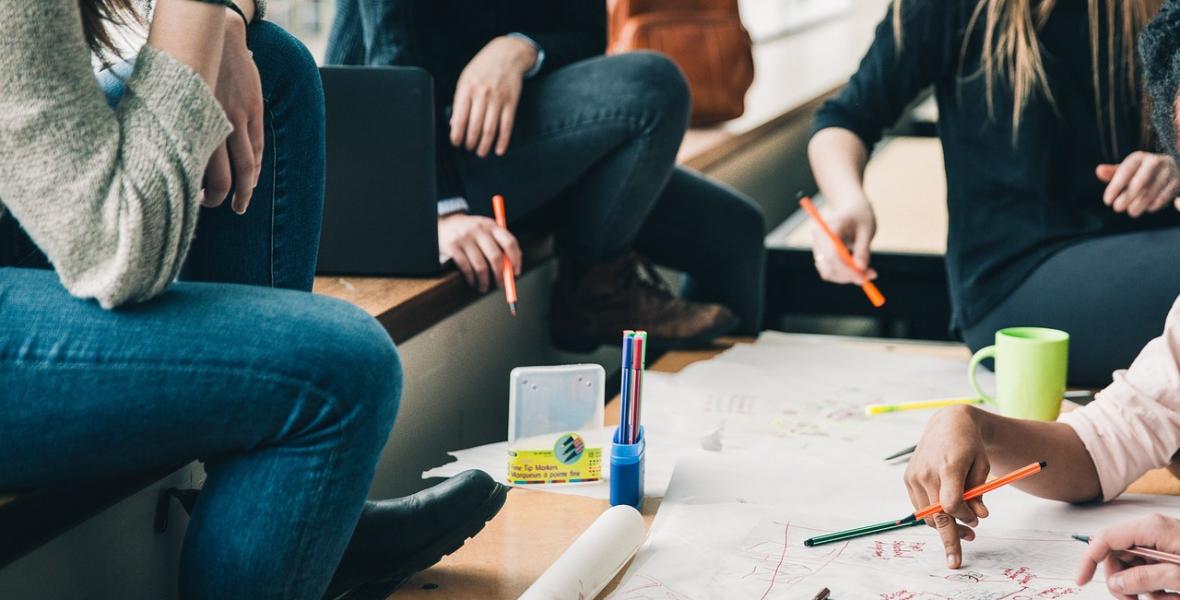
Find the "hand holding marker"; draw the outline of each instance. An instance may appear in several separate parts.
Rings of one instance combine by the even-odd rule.
[[[861,287],[873,306],[879,308],[885,304],[885,298],[876,286],[869,279],[867,274],[855,261],[844,242],[832,230],[809,198],[800,193],[799,197],[800,205],[808,214],[831,242],[840,260],[847,266],[858,273],[861,279]]]
[[[925,519],[944,510],[940,502],[919,510],[901,519],[875,524],[853,529],[817,536],[804,541],[804,545],[809,547],[856,538],[871,534],[914,526],[922,524]],[[964,501],[972,500],[1001,487],[1021,480],[1038,473],[1048,465],[1044,462],[1037,462],[1012,472],[966,491],[963,496]]]
[[[517,298],[514,269],[511,260],[508,256],[504,256],[501,270],[506,299],[513,317],[517,315]],[[496,194],[493,198],[493,210],[496,222],[499,227],[506,230],[508,229],[507,225],[505,205],[503,196]]]

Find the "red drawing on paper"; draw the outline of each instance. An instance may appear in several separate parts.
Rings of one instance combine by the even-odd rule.
[[[924,551],[926,543],[900,540],[895,540],[891,542],[885,541],[875,541],[873,547],[872,554],[874,558],[883,560],[904,559],[912,559]]]

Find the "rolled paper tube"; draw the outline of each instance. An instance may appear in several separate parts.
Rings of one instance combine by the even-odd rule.
[[[604,512],[521,596],[519,600],[564,600],[580,598],[593,599],[619,573],[642,544],[644,536],[644,522],[639,512],[631,506],[618,505]]]

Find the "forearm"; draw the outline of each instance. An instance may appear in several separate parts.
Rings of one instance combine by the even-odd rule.
[[[811,139],[808,148],[809,159],[814,176],[825,200],[832,203],[838,208],[852,208],[841,205],[864,198],[863,185],[864,173],[868,158],[868,150],[862,140],[854,133],[846,129],[831,127],[819,131]]]
[[[216,84],[224,41],[226,9],[215,4],[185,0],[157,0],[147,42],[150,46],[167,54],[191,68],[212,89]]]
[[[1102,493],[1100,481],[1092,458],[1073,428],[1063,423],[1025,420],[1009,418],[972,407],[969,410],[981,433],[993,475],[1005,474],[1037,461],[1045,461],[1048,466],[1038,475],[1019,482],[1016,486],[1031,494],[1049,499],[1078,503],[1101,499]]]

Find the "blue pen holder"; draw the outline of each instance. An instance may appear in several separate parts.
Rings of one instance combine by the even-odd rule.
[[[644,496],[644,468],[646,441],[642,425],[639,429],[637,442],[633,444],[620,443],[622,438],[622,430],[617,428],[613,440],[610,457],[610,502],[611,506],[626,505],[639,509]]]

